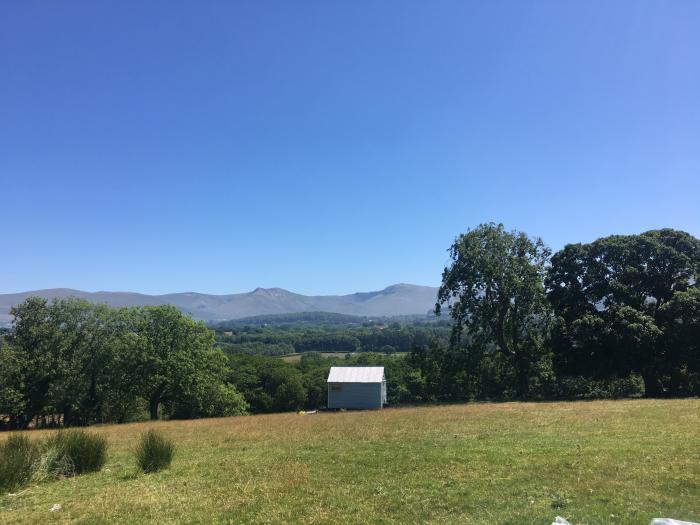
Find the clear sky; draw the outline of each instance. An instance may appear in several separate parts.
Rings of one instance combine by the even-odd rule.
[[[697,0],[651,1],[346,1],[36,1],[2,2],[0,13],[0,293],[54,287],[158,293],[185,291],[228,293],[278,286],[302,293],[343,293],[379,289],[396,282],[437,285],[454,236],[482,222],[496,221],[541,237],[553,248],[614,233],[632,233],[669,226],[700,236],[700,4]]]

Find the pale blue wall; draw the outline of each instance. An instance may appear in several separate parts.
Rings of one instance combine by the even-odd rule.
[[[328,408],[337,409],[341,408],[356,409],[379,409],[385,401],[386,395],[386,390],[385,383],[328,383]],[[339,386],[340,390],[334,390],[333,386]]]

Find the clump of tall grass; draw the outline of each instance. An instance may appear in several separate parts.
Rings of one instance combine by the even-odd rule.
[[[14,434],[8,437],[6,441],[0,445],[0,492],[10,491],[21,487],[27,484],[32,478],[34,466],[39,456],[39,452],[37,447],[27,436]]]
[[[58,432],[49,437],[44,444],[43,451],[37,470],[37,476],[54,477],[69,477],[89,472],[99,471],[105,463],[107,455],[107,444],[105,438],[82,430],[68,430]]]
[[[174,453],[175,446],[172,440],[168,439],[161,433],[152,429],[141,435],[136,454],[137,466],[144,472],[148,473],[158,471],[168,467],[171,463]]]

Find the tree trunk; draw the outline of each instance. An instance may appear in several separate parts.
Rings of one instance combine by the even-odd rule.
[[[158,419],[158,415],[159,399],[157,398],[152,398],[149,402],[150,419],[152,420],[156,420]]]
[[[645,397],[661,397],[663,392],[661,386],[660,381],[657,375],[654,371],[645,371],[642,376],[644,382],[645,390]]]
[[[519,397],[524,399],[528,398],[529,394],[529,364],[519,359],[517,371]]]

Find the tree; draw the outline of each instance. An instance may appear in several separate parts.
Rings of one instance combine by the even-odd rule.
[[[278,412],[302,409],[308,400],[303,377],[300,369],[277,358],[262,356],[252,356],[240,354],[230,356],[230,370],[229,381],[243,394],[253,413],[262,412]]]
[[[544,356],[543,330],[549,319],[549,311],[543,283],[550,251],[539,238],[532,239],[522,232],[505,230],[503,225],[490,223],[481,225],[458,237],[449,251],[452,263],[444,270],[435,311],[440,314],[442,306],[446,304],[454,321],[452,344],[459,344],[464,331],[472,337],[472,344],[477,351],[494,350],[506,356],[516,371],[518,395],[526,397],[529,393],[530,375],[536,362]]]
[[[113,344],[120,333],[118,327],[113,321],[115,311],[104,305],[94,305],[86,301],[74,298],[57,299],[49,303],[43,299],[32,297],[13,309],[14,321],[11,343],[20,365],[19,376],[21,377],[23,418],[25,424],[37,416],[60,417],[65,425],[87,424],[101,420],[102,406],[108,390],[106,386],[110,376]]]
[[[55,413],[62,414],[65,425],[84,425],[100,421],[102,416],[102,407],[106,393],[106,387],[111,370],[112,348],[120,334],[117,325],[112,321],[116,311],[102,304],[95,305],[81,299],[70,298],[53,301],[49,308],[51,321],[58,335],[55,341],[57,345],[57,373],[52,382],[49,391]]]
[[[226,359],[221,350],[215,347],[213,333],[201,322],[197,322],[184,315],[175,307],[168,305],[142,307],[136,311],[137,352],[131,352],[135,361],[130,365],[133,371],[132,380],[147,401],[151,419],[158,419],[160,406],[166,402],[197,403],[207,390],[206,386],[212,383],[221,383],[226,373]]]
[[[12,335],[8,338],[19,362],[19,374],[22,386],[22,412],[17,414],[16,424],[21,427],[25,427],[36,417],[47,414],[50,410],[50,386],[60,371],[59,354],[59,334],[56,325],[52,321],[49,305],[45,299],[30,297],[22,303],[12,308],[9,313],[13,316]]]
[[[547,280],[548,295],[558,319],[553,335],[553,347],[557,368],[567,373],[582,373],[586,375],[624,375],[633,372],[640,373],[644,379],[646,395],[655,396],[662,392],[664,376],[671,373],[669,352],[673,352],[672,346],[663,343],[670,338],[663,334],[665,305],[673,301],[675,296],[697,286],[700,269],[700,241],[687,233],[670,229],[661,229],[634,235],[615,235],[599,239],[589,244],[569,245],[553,256]],[[666,330],[674,330],[673,325],[666,323]]]
[[[9,415],[13,427],[27,427],[33,420],[39,425],[48,422],[70,426],[105,421],[125,421],[141,411],[146,402],[151,418],[157,418],[161,407],[165,407],[168,416],[193,417],[242,414],[248,409],[245,401],[233,386],[224,382],[229,370],[227,358],[214,344],[213,333],[202,324],[185,316],[172,306],[115,309],[74,298],[57,299],[49,303],[43,299],[32,297],[10,310],[15,319],[9,336],[10,348],[0,339],[0,413]]]
[[[0,414],[9,416],[9,428],[16,428],[19,416],[24,412],[25,406],[25,401],[22,390],[22,370],[19,356],[11,347],[0,340]],[[0,428],[3,423],[0,419]]]
[[[700,287],[694,286],[686,291],[678,292],[660,308],[660,321],[664,331],[663,342],[672,370],[671,387],[674,393],[685,395],[700,395]]]

